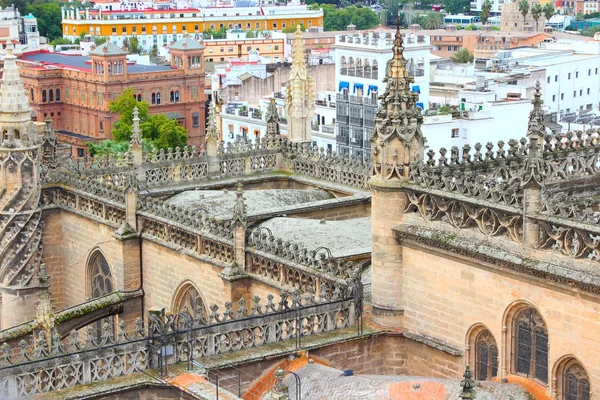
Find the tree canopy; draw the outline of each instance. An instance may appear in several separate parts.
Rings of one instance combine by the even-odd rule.
[[[467,50],[469,49],[463,48],[459,50],[451,57],[451,61],[455,63],[459,63],[463,64],[473,62],[474,58],[474,55]]]
[[[550,2],[551,3],[546,3],[543,8],[543,13],[546,20],[548,21],[550,20],[552,16],[554,16],[556,12],[555,13],[554,5]]]
[[[352,24],[355,25],[357,30],[369,29],[379,24],[380,22],[379,18],[375,12],[369,8],[358,6],[352,6],[338,10],[336,7],[330,4],[318,4],[314,3],[310,8],[322,8],[324,13],[324,30],[327,31],[346,30],[348,25]]]
[[[149,145],[153,146],[158,149],[165,149],[185,146],[187,139],[187,131],[176,120],[168,118],[162,114],[152,115],[148,115],[149,104],[142,101],[137,101],[132,88],[126,88],[118,98],[109,103],[109,111],[120,115],[119,119],[114,125],[112,133],[114,140],[112,144],[104,144],[102,149],[94,148],[97,153],[101,153],[105,150],[110,152],[110,149],[120,149],[124,148],[122,143],[128,143],[131,138],[133,127],[133,113],[136,106],[138,107],[138,115],[140,119],[140,126],[142,134],[142,138],[147,141]],[[92,146],[89,151],[92,152]]]
[[[524,26],[526,23],[526,17],[529,12],[530,8],[530,6],[528,0],[521,0],[518,5],[519,11],[523,17],[524,22]]]
[[[485,25],[487,22],[489,18],[491,12],[492,6],[490,0],[485,0],[482,4],[480,15],[480,18],[483,25]]]
[[[56,3],[47,3],[35,4],[35,3],[24,8],[18,8],[23,13],[30,13],[37,18],[38,28],[41,36],[47,37],[49,41],[62,37],[62,32],[61,28],[62,18],[60,5]]]
[[[470,0],[444,0],[443,3],[445,11],[450,14],[456,14],[469,12],[470,8]]]

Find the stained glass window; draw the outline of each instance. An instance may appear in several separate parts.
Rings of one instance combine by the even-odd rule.
[[[519,312],[515,317],[514,324],[515,328],[514,337],[515,341],[514,346],[514,350],[516,358],[514,365],[517,373],[536,379],[544,383],[548,383],[548,336],[546,327],[539,313],[534,308],[528,308]]]
[[[590,400],[590,383],[587,374],[580,364],[575,361],[570,361],[565,367],[563,375],[563,393],[562,400]]]
[[[488,330],[485,330],[477,335],[475,344],[476,360],[476,380],[483,380],[490,379],[497,376],[498,368],[498,349],[494,338]]]

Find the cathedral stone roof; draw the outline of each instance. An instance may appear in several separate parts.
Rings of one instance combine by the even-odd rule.
[[[309,190],[295,189],[268,189],[264,190],[253,190],[245,191],[243,194],[249,215],[263,214],[270,211],[278,209],[285,210],[285,206],[291,206],[299,204],[331,199],[333,196],[327,191],[320,189]],[[206,213],[212,218],[225,219],[230,219],[233,214],[233,204],[235,204],[235,191],[218,190],[195,190],[193,191],[186,191],[178,194],[165,201],[168,204],[185,207],[189,209],[196,210]]]
[[[260,224],[261,227],[268,228],[276,239],[292,242],[310,250],[314,250],[320,247],[328,248],[334,258],[345,257],[362,254],[371,253],[371,218],[362,218],[337,221],[325,221],[310,219],[277,217],[270,219]]]
[[[118,46],[109,41],[108,41],[98,46],[93,50],[89,52],[89,55],[94,55],[98,56],[107,55],[124,55],[128,54]]]

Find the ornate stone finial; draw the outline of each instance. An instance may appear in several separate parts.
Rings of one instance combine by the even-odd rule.
[[[238,181],[236,195],[236,200],[233,211],[232,224],[235,226],[242,225],[240,226],[246,227],[247,223],[247,214],[246,207],[243,196],[243,185],[242,181]]]
[[[470,399],[474,398],[474,393],[473,389],[476,383],[472,378],[472,373],[470,369],[470,365],[467,365],[464,374],[463,373],[464,380],[461,381],[462,392],[460,397],[463,399]]]
[[[266,116],[266,126],[267,124],[266,134],[267,140],[271,141],[280,137],[279,116],[276,103],[275,98],[271,98],[267,111]]]
[[[217,126],[215,106],[214,102],[209,106],[208,123],[206,138],[207,140],[210,139],[217,141],[219,140],[219,135],[217,130]]]
[[[299,25],[295,34],[292,62],[289,79],[286,85],[286,100],[285,104],[288,121],[288,136],[290,141],[303,143],[311,141],[311,124],[314,114],[314,103],[315,97],[313,79],[308,75],[304,47],[302,40],[302,32]]]
[[[52,303],[53,303],[49,290],[49,276],[47,273],[46,265],[42,263],[39,269],[37,280],[40,287],[37,294],[38,300],[36,304],[36,322],[44,329],[49,331],[54,327],[55,319]]]
[[[57,141],[55,131],[53,127],[52,121],[48,116],[45,121],[45,126],[43,131],[42,142],[42,165],[47,168],[55,168],[58,166],[57,159]]]
[[[142,145],[142,141],[141,130],[140,125],[139,110],[137,106],[136,105],[133,111],[133,130],[130,142],[130,145],[137,145],[141,146]]]
[[[406,67],[407,62],[403,55],[404,47],[401,33],[398,27],[395,35],[392,58],[388,63],[388,73],[385,79],[386,85],[386,90],[380,98],[381,104],[376,114],[374,134],[371,139],[372,145],[371,174],[379,179],[388,180],[405,179],[408,175],[411,163],[423,160],[424,140],[420,127],[423,120],[421,109],[417,106],[418,94],[411,91],[411,85],[414,81],[413,77],[409,76]]]
[[[545,127],[543,124],[543,116],[544,116],[542,108],[543,102],[541,99],[542,94],[541,91],[541,85],[539,81],[537,81],[535,87],[534,98],[533,103],[533,108],[530,113],[529,117],[527,137],[531,140],[533,139],[537,139],[537,145],[542,145],[545,134]]]
[[[283,378],[284,380],[286,374],[284,370],[279,367],[274,373],[274,377],[276,382],[271,393],[270,399],[275,400],[289,400],[289,389],[283,382]]]

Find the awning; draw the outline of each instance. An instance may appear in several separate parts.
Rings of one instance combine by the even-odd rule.
[[[184,119],[185,117],[182,113],[178,112],[168,112],[163,114],[170,119]]]
[[[370,95],[372,91],[373,92],[377,92],[378,91],[378,87],[374,85],[369,85],[368,87],[368,91],[367,95]]]
[[[416,102],[416,106],[422,109],[423,111],[424,109],[424,104],[422,102],[418,102],[417,104]]]
[[[414,85],[412,88],[412,92],[415,92],[420,94],[421,93],[420,88],[418,85]]]
[[[340,82],[339,87],[339,92],[340,92],[344,89],[348,90],[349,91],[350,86],[348,82]]]
[[[353,93],[356,93],[357,89],[361,89],[359,90],[364,91],[364,87],[363,84],[361,84],[355,83],[354,86]]]

